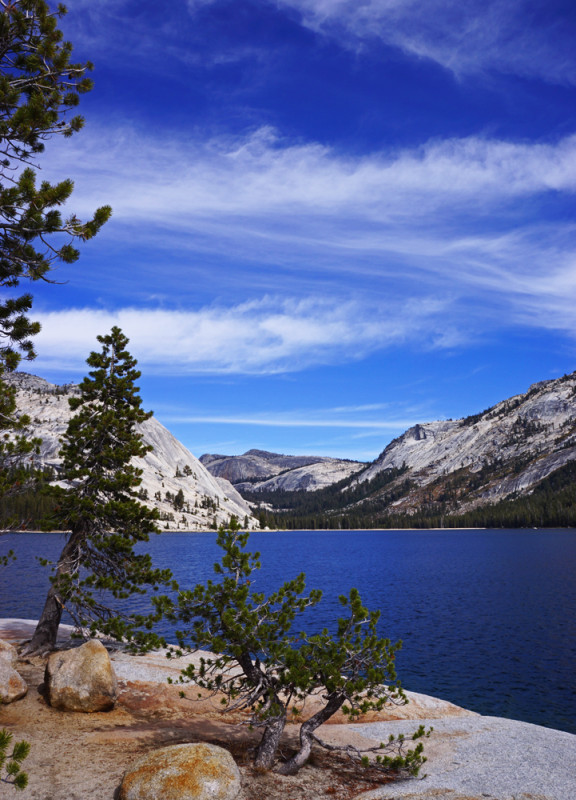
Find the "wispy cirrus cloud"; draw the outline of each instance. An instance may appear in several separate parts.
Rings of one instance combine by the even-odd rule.
[[[459,76],[492,70],[567,84],[576,84],[576,58],[573,45],[576,20],[566,4],[555,1],[535,3],[524,0],[469,0],[463,3],[456,0],[367,0],[279,0],[280,5],[299,13],[304,24],[318,31],[338,39],[346,45],[358,47],[360,43],[376,38],[413,56],[432,60]]]
[[[496,71],[563,84],[576,84],[576,58],[573,45],[576,23],[569,5],[558,0],[534,3],[529,0],[427,0],[295,0],[275,0],[275,5],[297,15],[303,25],[342,44],[360,51],[373,41],[378,40],[415,58],[433,61],[460,77],[490,71]],[[203,7],[218,4],[222,0],[187,0],[188,9],[193,14]],[[262,5],[268,5],[270,0],[261,0]]]
[[[397,307],[383,308],[337,298],[310,298],[303,300],[264,298],[230,307],[209,307],[194,311],[127,308],[111,311],[89,309],[72,309],[34,314],[43,326],[37,340],[40,356],[34,364],[44,370],[84,372],[85,359],[90,351],[98,350],[97,335],[106,333],[115,325],[122,328],[131,341],[131,350],[148,373],[171,374],[273,374],[301,370],[316,364],[341,363],[363,357],[369,353],[425,336],[429,346],[430,328],[436,328],[440,347],[444,342],[443,303],[433,300],[405,303]]]
[[[163,419],[170,422],[181,423],[202,423],[281,428],[317,428],[368,429],[375,432],[380,431],[403,431],[417,423],[418,419],[325,419],[298,417],[283,415],[257,416],[244,416],[240,417],[219,415],[214,416],[202,415],[169,415],[164,414]]]
[[[161,75],[166,80],[172,82],[182,81],[182,69],[209,68],[216,65],[241,61],[260,61],[266,57],[267,49],[257,46],[247,46],[241,43],[228,43],[223,47],[206,39],[198,29],[192,17],[200,8],[211,5],[214,0],[175,0],[170,3],[141,2],[137,12],[130,0],[76,0],[61,24],[64,34],[72,40],[76,52],[89,54],[90,60],[96,61],[96,79],[99,66],[112,64],[123,70],[125,74],[148,75],[151,80]]]
[[[397,435],[416,424],[428,414],[428,409],[417,408],[400,402],[380,403],[335,407],[297,408],[281,411],[273,411],[251,410],[247,413],[209,413],[191,410],[161,409],[162,420],[168,424],[231,426],[245,428],[299,429],[303,431],[307,429],[324,431],[323,435],[346,436],[346,439],[376,439],[380,445],[383,435]],[[332,428],[333,434],[329,433]]]
[[[428,213],[453,207],[453,213],[490,213],[490,209],[512,199],[549,192],[576,192],[576,134],[554,143],[518,143],[478,137],[429,141],[421,147],[348,156],[318,143],[294,143],[284,139],[273,129],[265,126],[247,135],[205,138],[190,136],[155,137],[127,127],[92,129],[66,145],[54,144],[48,167],[64,169],[72,163],[81,191],[80,200],[93,207],[96,198],[108,196],[124,221],[140,221],[143,217],[176,227],[220,214],[246,219],[257,213],[272,220],[280,211],[285,218],[312,211],[315,219],[347,210],[352,219],[358,216],[378,222],[395,222],[407,218],[422,218]]]
[[[115,214],[104,235],[126,240],[137,230],[138,239],[154,248],[170,247],[185,262],[194,251],[199,259],[215,256],[222,261],[261,264],[267,266],[266,291],[274,291],[274,282],[294,294],[304,275],[308,284],[302,294],[314,294],[323,275],[352,274],[367,290],[384,295],[393,291],[403,297],[442,292],[462,299],[475,298],[476,312],[507,309],[508,319],[576,331],[576,289],[573,276],[576,253],[576,230],[567,213],[576,192],[576,135],[551,143],[508,142],[478,137],[432,141],[418,148],[374,152],[353,157],[317,143],[289,142],[267,127],[248,135],[205,139],[198,137],[163,139],[123,127],[91,131],[51,152],[47,177],[72,171],[78,177],[73,206],[86,215],[99,203],[110,202]],[[178,292],[182,292],[182,264],[178,264]],[[155,292],[170,273],[170,267],[150,292]],[[241,284],[242,269],[228,271]],[[260,296],[254,287],[249,297]]]
[[[376,39],[415,58],[431,60],[459,76],[495,71],[541,79],[548,82],[573,85],[576,81],[576,57],[573,46],[576,22],[572,9],[560,0],[533,2],[528,0],[431,0],[276,0],[259,0],[263,7],[275,6],[295,16],[304,26],[340,42],[343,46],[361,50]],[[193,48],[187,47],[179,38],[185,27],[184,11],[192,15],[223,0],[176,0],[168,6],[162,6],[152,37],[126,0],[101,0],[97,3],[78,0],[63,24],[67,33],[76,42],[102,53],[124,53],[127,39],[132,50],[152,58],[160,40],[166,56],[190,64],[197,60]],[[254,50],[251,55],[258,58],[258,51]]]

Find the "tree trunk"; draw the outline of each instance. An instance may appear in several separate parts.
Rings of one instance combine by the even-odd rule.
[[[254,762],[254,766],[265,769],[271,769],[273,765],[275,757],[286,722],[286,714],[284,710],[283,715],[275,719],[266,725],[262,738],[258,746]]]
[[[292,775],[296,774],[309,758],[312,748],[314,731],[330,718],[343,704],[345,700],[345,695],[338,693],[330,694],[327,704],[309,719],[301,725],[300,732],[300,750],[277,770],[278,773],[284,775]]]
[[[43,655],[51,651],[55,648],[58,630],[62,614],[62,601],[54,586],[50,586],[43,610],[31,640],[24,647],[22,651],[22,655]]]
[[[280,700],[271,686],[265,672],[263,672],[259,662],[254,663],[247,651],[238,656],[238,662],[249,682],[255,689],[260,686],[265,686],[265,694],[274,707],[278,708],[280,713],[276,718],[272,718],[265,726],[261,740],[257,748],[254,765],[263,769],[271,769],[286,722],[286,709],[284,703]]]
[[[65,600],[53,583],[49,589],[43,610],[32,638],[24,647],[22,651],[22,655],[43,655],[55,649],[59,625],[61,620]],[[55,580],[64,575],[72,575],[78,571],[78,560],[81,542],[83,537],[81,533],[73,533],[65,544],[57,565]]]

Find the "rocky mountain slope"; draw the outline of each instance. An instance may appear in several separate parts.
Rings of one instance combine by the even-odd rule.
[[[327,457],[311,456],[290,456],[253,449],[240,456],[230,456],[206,454],[201,456],[200,460],[213,475],[228,479],[240,493],[246,492],[275,491],[314,491],[347,478],[364,468],[365,464],[358,462]]]
[[[210,474],[199,460],[186,448],[155,418],[151,417],[141,427],[145,443],[155,448],[137,463],[143,471],[141,488],[144,502],[151,507],[156,507],[161,515],[160,527],[167,530],[205,530],[229,521],[231,515],[236,515],[242,524],[247,521],[249,527],[258,527],[248,505],[228,481]],[[28,434],[42,438],[40,454],[36,460],[38,465],[59,468],[59,439],[65,431],[71,414],[67,398],[78,391],[75,385],[56,386],[38,377],[24,373],[15,373],[4,378],[17,388],[17,406],[20,413],[29,415],[31,422]],[[184,496],[183,504],[173,501],[180,489]]]
[[[472,513],[505,501],[519,501],[536,491],[546,495],[562,490],[562,503],[571,502],[572,468],[576,471],[576,439],[576,372],[561,378],[533,384],[526,393],[509,398],[482,412],[463,419],[430,422],[416,425],[391,442],[374,462],[345,479],[305,496],[260,484],[258,495],[242,486],[241,491],[254,505],[261,501],[261,510],[275,514],[268,524],[280,524],[290,518],[289,526],[362,527],[394,525],[394,518],[436,517],[436,524],[444,524],[445,517]],[[574,524],[570,521],[553,524]]]
[[[142,426],[145,440],[156,448],[141,463],[144,471],[142,488],[149,504],[159,508],[165,529],[202,530],[228,521],[232,513],[251,527],[259,527],[253,512],[262,524],[298,527],[353,527],[392,526],[406,519],[422,520],[417,524],[444,524],[445,518],[495,507],[503,501],[517,502],[530,495],[541,504],[554,494],[554,503],[570,504],[576,466],[576,373],[535,384],[525,393],[507,399],[482,412],[463,419],[428,422],[414,426],[390,443],[372,464],[311,456],[289,456],[253,449],[241,456],[203,455],[199,461],[153,417]],[[9,378],[18,388],[18,407],[32,418],[31,433],[43,438],[41,463],[58,467],[59,440],[69,419],[68,395],[78,390],[72,385],[59,387],[24,373],[17,373]],[[573,513],[555,524],[576,524],[576,496]],[[175,508],[174,497],[182,489],[185,505]],[[539,524],[524,521],[521,513],[515,524]],[[485,524],[474,519],[470,524]]]
[[[398,510],[412,511],[421,506],[423,502],[443,502],[461,511],[527,492],[537,483],[576,458],[576,372],[558,379],[540,382],[531,386],[527,392],[507,399],[480,413],[460,420],[438,421],[414,426],[389,444],[376,461],[358,477],[358,482],[370,481],[380,474],[394,468],[408,468],[402,478],[409,478],[413,485],[404,497],[394,502]]]

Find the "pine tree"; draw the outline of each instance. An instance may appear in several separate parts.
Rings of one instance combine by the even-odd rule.
[[[68,115],[78,104],[80,95],[91,90],[92,82],[85,74],[93,68],[90,63],[75,63],[71,60],[72,46],[63,40],[57,21],[67,12],[62,4],[52,11],[45,0],[0,0],[0,287],[9,292],[0,297],[0,429],[5,435],[1,457],[0,495],[5,497],[23,489],[18,472],[25,456],[35,448],[36,442],[26,442],[21,432],[23,424],[14,410],[14,390],[5,383],[3,376],[17,367],[22,357],[29,359],[36,357],[31,337],[39,332],[40,325],[28,317],[33,298],[28,292],[19,296],[13,291],[23,281],[48,281],[54,263],[75,261],[79,254],[73,243],[91,239],[111,215],[109,206],[98,208],[92,219],[83,222],[73,214],[64,220],[59,209],[70,197],[74,185],[69,178],[51,185],[48,181],[37,182],[35,168],[48,140],[55,135],[69,137],[81,129],[84,121],[80,115]],[[34,477],[31,471],[26,482],[29,487]],[[3,407],[11,406],[7,415]]]
[[[32,521],[37,519],[37,511],[50,502],[42,491],[49,478],[50,469],[40,469],[35,466],[34,458],[38,453],[41,442],[40,438],[30,438],[27,434],[30,424],[29,416],[17,412],[16,387],[7,380],[0,380],[0,532],[18,529],[25,529]],[[9,560],[0,556],[0,565],[4,566],[15,557],[11,552]]]
[[[77,413],[71,418],[63,438],[61,480],[66,481],[68,489],[58,489],[59,503],[53,519],[55,527],[70,531],[56,568],[43,612],[27,652],[41,652],[53,648],[63,608],[68,612],[78,627],[103,632],[118,638],[130,638],[142,646],[158,643],[158,638],[137,628],[152,629],[153,616],[120,615],[111,600],[101,596],[102,590],[109,597],[122,600],[135,593],[144,593],[147,587],[170,583],[171,571],[154,569],[149,554],[134,554],[134,544],[149,540],[149,532],[160,532],[156,525],[157,511],[141,504],[138,499],[141,470],[132,463],[134,459],[143,457],[151,448],[144,444],[136,427],[152,415],[142,410],[139,390],[135,383],[141,374],[135,368],[137,362],[126,349],[128,340],[119,328],[114,327],[109,335],[97,337],[103,351],[91,353],[86,362],[92,369],[80,385],[80,394],[69,399],[70,408]]]
[[[174,507],[176,511],[181,511],[183,508],[185,503],[185,499],[182,488],[180,488],[174,497],[172,501]]]
[[[0,286],[14,288],[23,280],[46,280],[54,262],[74,263],[79,254],[73,242],[92,238],[112,213],[108,206],[100,207],[90,221],[82,222],[74,214],[64,220],[59,209],[71,196],[73,182],[67,179],[55,184],[44,181],[37,185],[35,169],[37,158],[44,150],[46,141],[56,134],[69,137],[81,129],[85,121],[78,115],[68,117],[69,112],[78,105],[80,95],[92,90],[92,82],[86,75],[93,65],[71,62],[72,46],[63,40],[57,22],[67,11],[61,4],[52,12],[46,0],[0,0]],[[0,362],[10,370],[16,367],[23,353],[27,359],[35,355],[30,337],[39,332],[39,325],[26,316],[32,305],[32,295],[25,294],[0,301]]]
[[[38,451],[41,440],[36,438],[32,439],[27,438],[23,432],[30,423],[30,419],[25,415],[17,416],[16,401],[16,388],[1,380],[0,381],[0,495],[2,497],[21,491],[30,476],[29,471],[22,465],[25,458]]]
[[[249,533],[240,533],[234,523],[229,531],[219,530],[217,542],[223,551],[222,562],[214,564],[214,571],[221,579],[180,593],[174,615],[177,620],[191,626],[187,631],[177,633],[179,645],[185,650],[187,644],[216,653],[217,657],[204,662],[198,671],[192,665],[185,675],[200,686],[212,690],[223,690],[233,707],[255,708],[251,724],[263,728],[263,735],[257,750],[255,764],[269,769],[276,753],[280,736],[286,723],[287,709],[280,695],[284,687],[277,673],[277,665],[290,646],[288,635],[295,616],[319,601],[321,593],[316,591],[304,596],[304,575],[286,583],[266,599],[263,595],[250,593],[251,574],[260,567],[259,554],[245,551]],[[230,678],[223,681],[220,676],[229,674]]]
[[[323,707],[300,726],[300,750],[277,770],[283,774],[295,774],[308,759],[313,743],[334,750],[339,748],[324,744],[316,734],[317,729],[341,709],[354,717],[373,709],[380,710],[386,703],[403,704],[407,702],[394,670],[394,656],[401,643],[393,644],[377,635],[378,612],[370,612],[363,607],[357,589],[339,599],[349,614],[338,621],[337,633],[331,634],[326,630],[312,636],[292,630],[296,617],[321,600],[321,593],[316,589],[305,595],[305,575],[301,574],[268,596],[252,591],[253,572],[260,568],[259,554],[246,551],[249,533],[239,532],[237,522],[232,519],[229,531],[219,530],[217,541],[223,552],[221,561],[213,565],[217,580],[179,593],[177,603],[168,614],[187,627],[177,633],[180,654],[187,649],[207,649],[216,655],[201,659],[199,668],[191,664],[183,673],[181,681],[193,680],[198,686],[223,695],[223,702],[230,709],[248,709],[251,713],[250,724],[264,730],[255,754],[255,766],[266,769],[273,766],[287,719],[297,723],[299,710],[311,693],[323,701]],[[377,755],[373,766],[393,776],[405,777],[416,774],[424,761],[422,742],[410,748],[409,743],[429,734],[421,726],[409,740],[391,738],[387,743],[363,752],[346,747],[349,756],[365,764],[368,751]],[[157,598],[158,607],[165,610],[171,606],[168,598]]]

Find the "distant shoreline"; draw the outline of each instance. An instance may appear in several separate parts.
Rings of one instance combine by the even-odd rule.
[[[537,527],[528,526],[524,527],[513,527],[493,528],[485,526],[481,527],[459,527],[449,528],[445,527],[417,528],[364,528],[334,529],[326,528],[310,529],[306,528],[298,529],[249,529],[242,532],[255,533],[297,533],[301,532],[314,533],[357,532],[403,532],[456,531],[485,531],[489,530],[502,531],[519,531],[523,532],[533,530],[541,531],[554,530],[576,531],[576,527],[565,526]],[[71,531],[59,530],[44,531],[30,529],[32,530],[14,530],[0,531],[0,536],[8,534],[65,534]],[[167,533],[185,534],[194,533],[192,534],[217,533],[214,529],[198,530],[184,530],[169,529],[160,531],[159,535]]]

